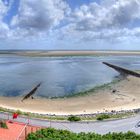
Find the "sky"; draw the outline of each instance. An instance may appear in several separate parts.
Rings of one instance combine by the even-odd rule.
[[[6,50],[8,49],[13,50],[21,49],[28,50],[26,49],[33,50],[31,49],[39,50],[43,49],[44,50],[140,50],[140,0],[0,0],[0,50]]]

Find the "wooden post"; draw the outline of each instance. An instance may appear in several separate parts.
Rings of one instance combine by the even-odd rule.
[[[25,127],[25,140],[27,136],[27,127]]]
[[[8,114],[8,122],[9,120],[9,112]]]
[[[50,120],[50,129],[51,127],[51,118]]]
[[[33,131],[33,127],[31,127],[31,134]]]
[[[29,124],[29,115],[28,117],[28,126]]]

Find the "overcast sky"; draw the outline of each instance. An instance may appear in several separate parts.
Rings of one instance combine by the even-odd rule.
[[[51,49],[73,49],[71,50],[78,49],[93,49],[93,50],[97,49],[101,50],[106,49],[112,50],[115,49],[140,50],[140,0],[0,0],[0,49]]]

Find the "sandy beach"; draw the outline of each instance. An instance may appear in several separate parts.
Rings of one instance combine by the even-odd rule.
[[[29,112],[47,114],[65,115],[72,114],[85,114],[102,112],[114,110],[118,111],[121,110],[127,110],[140,108],[140,78],[132,77],[134,76],[129,76],[128,78],[121,81],[115,84],[111,85],[111,88],[103,89],[101,89],[93,93],[83,96],[67,98],[57,99],[48,99],[36,97],[35,99],[28,99],[23,102],[21,102],[22,97],[0,97],[0,106],[6,108],[13,109],[17,110],[18,109],[22,111]],[[117,90],[114,93],[113,90]]]

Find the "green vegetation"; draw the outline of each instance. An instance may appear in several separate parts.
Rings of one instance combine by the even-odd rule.
[[[3,128],[8,129],[6,122],[4,120],[0,120],[0,128]]]
[[[77,116],[72,115],[68,117],[68,121],[80,121],[81,119],[81,118]]]
[[[83,132],[79,133],[75,133],[65,130],[57,130],[53,128],[49,128],[45,129],[42,129],[38,131],[35,133],[30,133],[27,138],[27,140],[140,140],[140,135],[133,132],[128,131],[127,133],[121,133],[123,132],[117,133],[110,133],[103,135],[98,134],[94,133],[85,133]]]
[[[102,114],[98,116],[97,119],[97,120],[101,120],[100,121],[105,119],[109,119],[110,117],[110,115],[106,114]]]
[[[23,113],[22,111],[18,110],[15,112],[20,115],[24,114]]]
[[[68,120],[69,116],[65,116],[49,115],[43,115],[35,113],[25,112],[21,112],[23,111],[17,110],[17,111],[4,108],[0,107],[0,112],[6,112],[11,113],[11,114],[16,112],[17,113],[21,116],[25,116],[33,118],[37,118],[42,119],[51,120],[64,121]],[[135,112],[133,112],[133,110],[130,112],[123,112],[115,113],[115,112],[111,114],[110,112],[110,114],[106,113],[103,113],[109,115],[109,118],[103,118],[106,119],[118,119],[125,118],[136,115],[138,112],[139,114],[139,110],[135,110]],[[81,119],[78,121],[95,121],[100,119],[96,119],[102,115],[100,114],[95,114],[91,115],[87,115],[75,116]]]

